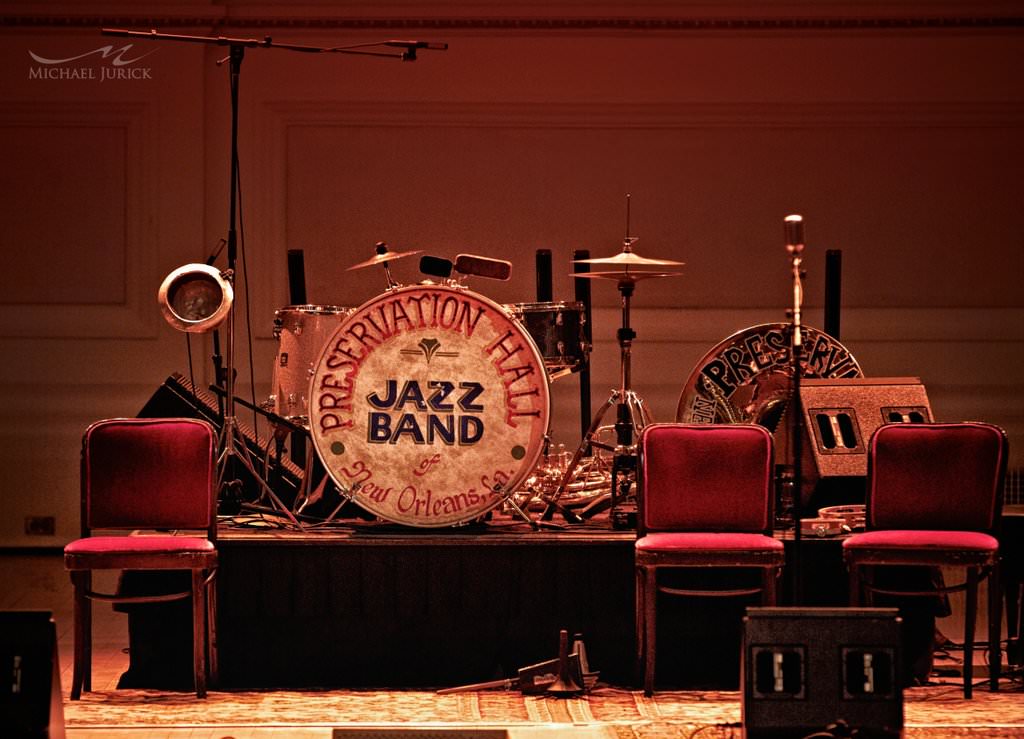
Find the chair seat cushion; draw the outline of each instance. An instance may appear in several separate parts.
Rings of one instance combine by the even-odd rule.
[[[754,533],[726,532],[657,532],[648,534],[636,540],[636,550],[644,552],[667,552],[685,550],[718,550],[741,551],[782,551],[784,547],[782,542],[766,535]]]
[[[925,530],[893,530],[870,531],[852,536],[842,543],[845,550],[884,549],[923,549],[980,552],[994,552],[998,550],[998,543],[997,539],[985,533],[968,531]]]
[[[164,535],[142,535],[140,536],[97,536],[78,539],[69,543],[64,550],[65,555],[135,554],[184,553],[202,553],[215,551],[214,543],[204,537]]]

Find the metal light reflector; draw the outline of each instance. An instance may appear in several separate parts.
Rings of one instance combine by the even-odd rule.
[[[188,332],[200,333],[213,330],[228,316],[233,300],[233,288],[217,269],[208,265],[195,263],[182,266],[173,271],[165,278],[158,291],[158,301],[165,319],[176,329]]]

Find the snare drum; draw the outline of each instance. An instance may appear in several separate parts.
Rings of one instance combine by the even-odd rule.
[[[271,401],[274,412],[286,418],[304,423],[308,415],[308,387],[314,364],[329,337],[353,310],[352,308],[324,305],[296,305],[283,308],[275,312],[274,325],[274,336],[279,345],[273,372]]]
[[[517,303],[506,306],[515,319],[519,321],[537,344],[552,379],[562,376],[580,368],[587,358],[590,349],[584,332],[585,316],[583,303],[540,302],[536,303]]]
[[[310,434],[324,466],[338,487],[362,507],[388,521],[419,527],[447,526],[475,521],[511,495],[534,467],[542,450],[550,412],[549,388],[543,359],[533,340],[503,307],[466,289],[422,285],[394,289],[357,308],[332,334],[317,361],[310,386]]]

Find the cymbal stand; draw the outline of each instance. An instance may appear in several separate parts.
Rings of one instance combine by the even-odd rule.
[[[635,435],[652,421],[645,403],[631,387],[631,347],[636,335],[630,324],[630,305],[636,282],[633,278],[626,277],[617,281],[622,303],[622,323],[616,334],[620,349],[620,386],[613,390],[605,403],[594,416],[587,431],[569,463],[557,488],[551,496],[542,518],[547,521],[553,513],[554,506],[569,484],[586,450],[591,447],[613,452],[611,488],[609,493],[588,505],[580,514],[584,519],[608,508],[613,508],[613,523],[626,527],[629,523],[630,511],[622,504],[630,498],[630,489],[635,481],[636,469]],[[595,438],[606,414],[612,406],[616,406],[616,444],[610,445]],[[622,520],[616,520],[616,509],[622,507]],[[627,236],[627,251],[633,240]]]
[[[393,279],[390,268],[390,264],[387,260],[380,263],[384,269],[387,286],[386,290],[391,290],[398,287],[398,283]],[[387,242],[376,242],[375,249],[376,255],[382,255],[387,254],[389,250]]]

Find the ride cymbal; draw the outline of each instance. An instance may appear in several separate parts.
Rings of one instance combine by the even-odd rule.
[[[412,250],[403,252],[395,252],[387,251],[380,253],[369,259],[363,262],[358,263],[347,268],[347,271],[350,271],[367,267],[378,265],[421,253],[423,250]]]
[[[679,261],[649,258],[643,257],[631,251],[626,250],[612,257],[594,258],[579,260],[574,260],[574,263],[584,263],[597,265],[620,266],[681,266],[685,263]]]

